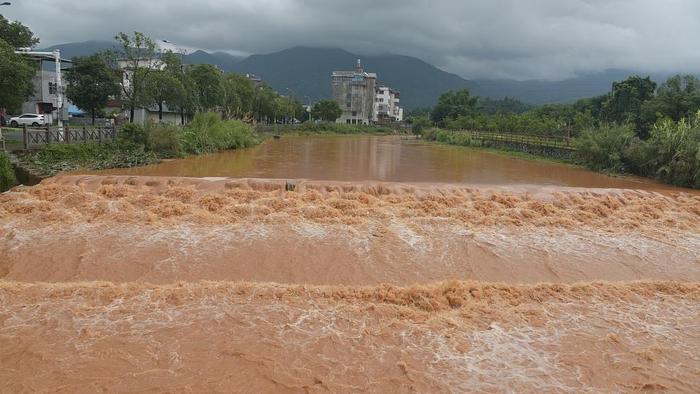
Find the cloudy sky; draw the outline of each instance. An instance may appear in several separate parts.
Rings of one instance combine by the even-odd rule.
[[[579,74],[613,68],[652,72],[700,72],[700,0],[359,0],[347,1],[325,0],[175,0],[162,1],[126,0],[12,0],[13,6],[0,8],[7,18],[20,20],[35,31],[45,46],[62,43],[91,40],[109,40],[118,31],[142,31],[157,39],[166,39],[184,47],[231,51],[238,53],[267,53],[298,45],[338,47],[361,54],[393,53],[415,56],[467,78],[562,79]]]

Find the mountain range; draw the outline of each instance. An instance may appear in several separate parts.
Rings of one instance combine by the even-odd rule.
[[[330,75],[333,70],[351,70],[360,58],[367,72],[378,73],[378,83],[400,90],[402,105],[408,109],[431,106],[436,102],[439,95],[449,90],[468,88],[474,95],[493,98],[511,97],[532,104],[561,103],[572,102],[580,98],[596,96],[610,91],[612,82],[622,80],[636,72],[625,70],[607,70],[560,81],[547,81],[533,80],[527,81],[478,79],[470,80],[442,70],[418,58],[392,54],[368,56],[359,55],[335,48],[295,47],[268,54],[257,54],[242,58],[223,52],[210,53],[200,50],[183,56],[183,62],[189,64],[213,64],[227,72],[249,73],[261,76],[266,83],[282,94],[291,93],[304,102],[313,102],[331,96]],[[60,49],[64,58],[90,55],[102,50],[115,48],[114,42],[89,41],[52,46],[46,50]],[[651,75],[658,82],[663,82],[669,75]]]

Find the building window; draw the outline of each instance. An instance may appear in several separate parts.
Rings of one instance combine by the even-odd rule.
[[[57,94],[57,84],[53,82],[49,82],[48,85],[49,90],[49,94],[53,94],[53,95]]]
[[[352,115],[353,117],[357,116],[357,111],[352,111]]]
[[[347,124],[350,124],[351,122],[350,118],[349,120],[348,118],[346,121]]]

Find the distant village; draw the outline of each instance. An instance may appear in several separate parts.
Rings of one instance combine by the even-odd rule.
[[[359,125],[398,123],[404,121],[404,109],[400,107],[400,92],[390,87],[379,84],[377,74],[365,71],[360,58],[352,71],[334,71],[331,76],[332,98],[343,111],[336,123]],[[65,96],[66,81],[62,76],[63,67],[71,61],[62,58],[59,49],[52,52],[23,51],[23,54],[37,61],[38,70],[33,80],[34,92],[24,103],[21,109],[23,114],[37,114],[44,115],[44,124],[60,124],[69,120],[73,123],[80,123],[84,114],[83,110],[70,103]],[[182,119],[179,112],[168,107],[166,103],[160,116],[157,106],[141,106],[136,109],[134,116],[134,123],[161,122],[179,124],[187,120]],[[121,97],[115,97],[108,102],[103,112],[107,114],[114,114],[116,119],[128,117],[128,108],[123,107]],[[124,86],[128,85],[130,78],[127,62],[119,60],[118,65],[124,71],[121,82]],[[251,74],[245,75],[256,87],[264,83],[262,76]],[[156,69],[162,69],[166,66],[160,59],[154,59],[155,64],[149,65]],[[305,107],[309,112],[313,103],[308,103]],[[306,119],[294,119],[299,122]]]

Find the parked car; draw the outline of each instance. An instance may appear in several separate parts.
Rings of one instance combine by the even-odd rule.
[[[37,127],[45,124],[45,116],[42,114],[22,114],[22,115],[15,117],[10,118],[9,123],[11,127],[19,127],[23,125],[32,126]]]

